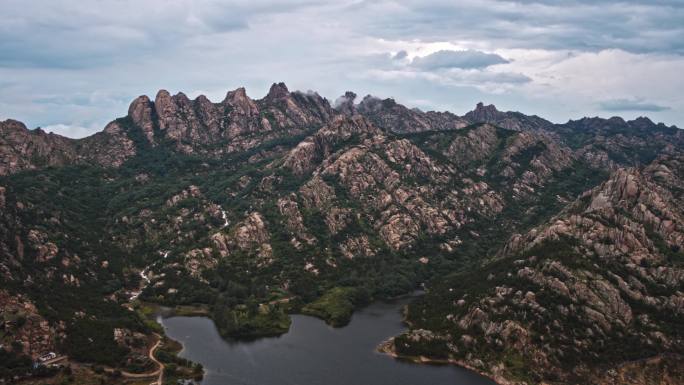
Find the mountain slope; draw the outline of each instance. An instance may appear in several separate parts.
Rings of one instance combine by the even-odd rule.
[[[575,383],[599,381],[605,371],[626,362],[647,358],[660,354],[684,352],[683,318],[684,312],[684,211],[684,156],[662,156],[644,169],[618,169],[607,181],[583,194],[548,223],[511,238],[495,260],[474,273],[448,278],[435,285],[424,299],[409,307],[407,320],[412,330],[394,340],[388,349],[403,355],[420,355],[452,359],[501,379],[516,383]],[[682,381],[681,372],[667,383]],[[667,376],[673,374],[664,369],[655,375]]]

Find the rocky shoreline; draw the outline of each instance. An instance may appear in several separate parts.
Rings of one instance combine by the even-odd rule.
[[[505,378],[498,375],[485,372],[470,365],[461,360],[449,359],[436,359],[423,356],[411,356],[401,355],[397,353],[394,347],[394,342],[395,338],[391,337],[378,345],[376,349],[379,352],[390,356],[395,359],[407,361],[417,364],[450,365],[455,365],[467,369],[476,373],[493,381],[499,385],[516,385],[516,383],[510,381]]]
[[[677,362],[684,360],[683,356],[675,354],[662,354],[656,356],[634,361],[625,362],[615,367],[596,374],[594,378],[596,384],[609,385],[614,385],[623,384],[629,379],[631,384],[637,385],[650,384],[648,376],[650,375],[649,367],[657,368],[661,366],[678,366]],[[377,352],[388,355],[395,359],[406,361],[416,364],[439,365],[455,365],[474,372],[493,381],[499,385],[519,385],[520,383],[511,381],[496,373],[485,372],[461,360],[451,359],[437,359],[424,356],[413,356],[401,355],[397,353],[394,344],[395,337],[392,337],[379,344],[376,348]],[[666,385],[674,385],[678,383],[679,379],[676,373],[669,373],[662,375],[661,384]],[[543,381],[541,385],[547,385]]]

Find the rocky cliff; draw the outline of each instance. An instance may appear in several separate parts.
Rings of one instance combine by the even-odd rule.
[[[172,96],[165,90],[159,91],[153,102],[146,96],[140,96],[130,105],[128,117],[134,125],[142,129],[145,141],[154,146],[162,143],[171,144],[179,151],[187,154],[198,153],[213,156],[218,156],[255,147],[265,141],[275,139],[285,135],[296,135],[321,126],[331,120],[335,113],[327,101],[316,93],[290,92],[283,83],[273,84],[268,94],[261,100],[252,100],[247,96],[244,87],[229,92],[221,103],[212,103],[203,95],[191,101],[183,92]]]

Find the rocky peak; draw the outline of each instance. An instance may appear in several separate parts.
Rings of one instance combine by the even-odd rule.
[[[648,129],[652,128],[657,125],[647,117],[639,117],[627,123],[629,124],[629,125],[636,128],[641,129]]]
[[[290,93],[287,87],[283,82],[278,82],[280,83],[273,83],[266,97],[266,99],[272,99],[270,100],[278,99],[286,97],[290,95]]]
[[[554,124],[535,115],[528,116],[518,112],[503,112],[498,110],[493,104],[485,105],[480,101],[474,110],[465,114],[463,118],[471,123],[490,123],[508,129],[516,131],[544,131]]]
[[[386,99],[381,99],[368,94],[357,107],[356,105],[356,111],[365,116],[378,127],[386,131],[397,133],[408,133],[430,131],[442,131],[459,129],[466,126],[470,123],[462,118],[448,112],[434,112],[436,111],[423,112],[416,108],[410,109],[390,98]]]
[[[234,101],[248,99],[250,98],[247,96],[245,87],[239,87],[235,89],[235,90],[227,92],[225,100],[236,100]]]
[[[615,124],[623,125],[626,123],[624,119],[620,117],[616,116],[614,116],[612,117],[607,120]]]
[[[4,144],[10,145],[13,142],[20,138],[31,135],[32,133],[22,122],[11,119],[8,119],[4,121],[0,121],[0,147]],[[35,130],[33,133],[36,134]],[[2,174],[0,171],[0,175]]]
[[[224,104],[241,104],[247,101],[252,100],[247,96],[245,87],[240,87],[236,89],[227,92],[226,96],[223,101]]]
[[[254,101],[246,95],[246,91],[244,87],[240,87],[233,91],[229,91],[226,96],[223,102],[224,105],[229,106],[233,109],[234,113],[243,115],[248,116],[254,116],[258,115],[259,111],[258,107]]]
[[[274,83],[266,96],[258,101],[248,97],[244,87],[228,92],[222,102],[214,103],[202,95],[191,101],[183,92],[173,95],[163,89],[158,92],[153,103],[146,97],[140,97],[134,101],[129,109],[129,115],[132,120],[145,134],[149,142],[155,145],[158,140],[155,135],[169,139],[176,150],[185,153],[200,153],[211,156],[216,156],[255,147],[267,140],[271,140],[281,135],[298,134],[304,130],[318,128],[328,123],[336,113],[330,106],[327,100],[314,92],[290,92],[284,83]]]
[[[207,103],[211,103],[211,101],[203,94],[201,94],[197,96],[194,101],[196,103],[203,104]]]
[[[204,95],[198,95],[192,103],[197,106],[199,107],[200,113],[204,114],[206,116],[214,107],[214,103],[213,103]]]
[[[128,116],[129,116],[135,119],[142,114],[140,113],[146,109],[151,109],[153,105],[149,97],[145,95],[141,95],[134,99],[129,106],[128,112]]]
[[[163,106],[171,103],[171,97],[170,93],[166,90],[164,89],[160,89],[157,93],[155,99],[155,106],[159,109]]]
[[[384,100],[369,94],[364,97],[358,106],[358,110],[367,113],[377,112],[386,107],[391,107],[396,105],[396,102],[392,99],[389,98]]]
[[[260,112],[264,119],[263,125],[275,131],[310,129],[320,127],[328,123],[335,113],[328,101],[316,93],[311,91],[305,92],[298,91],[290,93],[284,83],[274,83],[271,88],[267,96],[255,102],[259,107]]]
[[[9,119],[0,123],[0,175],[5,175],[27,169],[34,169],[47,166],[58,166],[68,163],[76,158],[74,140],[54,134],[48,134],[39,129],[33,130],[27,129],[25,125],[18,121]]]
[[[8,119],[4,121],[0,121],[0,133],[5,134],[5,133],[9,133],[11,131],[29,131],[26,127],[22,122],[11,119]]]
[[[77,163],[99,164],[103,166],[119,165],[127,157],[131,156],[133,152],[130,141],[122,133],[121,127],[115,122],[109,124],[104,131],[83,139],[75,140],[52,133],[47,133],[40,129],[30,130],[22,123],[15,120],[8,120],[0,123],[0,175],[5,175],[25,170],[37,169],[52,166],[60,166]]]
[[[357,96],[357,94],[351,91],[346,91],[344,95],[344,97],[353,102],[354,100]]]
[[[325,98],[322,97],[316,92],[310,90],[306,92],[296,91],[291,94],[295,103],[306,111],[303,112],[311,114],[311,113],[319,115],[326,122],[333,118],[336,112],[330,105],[329,101]]]
[[[371,95],[366,95],[356,108],[358,112],[366,117],[379,127],[387,131],[400,133],[430,130],[430,125],[423,114],[419,112],[413,111],[402,105],[395,102],[395,100],[390,98],[385,99],[381,99]]]
[[[178,92],[177,94],[172,97],[179,103],[185,104],[189,104],[190,103],[190,99],[187,96],[187,95],[182,92]]]
[[[135,124],[142,129],[144,134],[150,143],[154,143],[154,125],[153,120],[154,108],[154,104],[145,94],[135,99],[130,105],[128,111],[128,115]]]
[[[187,98],[188,97],[183,98],[184,95],[171,96],[168,91],[162,89],[158,91],[154,103],[156,112],[158,117],[158,122],[160,130],[168,130],[167,135],[171,135],[175,138],[178,139],[183,130],[178,124],[182,124],[177,117],[179,111]]]
[[[578,155],[594,167],[612,170],[622,167],[649,163],[661,154],[670,153],[684,145],[684,138],[683,131],[674,126],[668,127],[662,123],[656,124],[647,118],[639,118],[629,121],[614,116],[609,119],[597,117],[586,117],[578,120],[570,120],[566,123],[553,125],[548,128],[556,137],[572,145]]]
[[[492,104],[485,106],[482,102],[478,102],[474,110],[467,113],[465,116],[467,119],[473,122],[482,122],[493,123],[500,119],[502,113]]]
[[[356,114],[356,107],[354,103],[357,96],[357,94],[351,91],[347,91],[345,94],[336,99],[334,105],[335,109],[342,114],[350,116]]]

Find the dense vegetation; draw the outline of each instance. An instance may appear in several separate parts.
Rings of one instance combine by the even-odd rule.
[[[336,287],[328,291],[315,301],[305,306],[301,309],[302,313],[315,316],[324,320],[331,325],[337,327],[346,325],[350,320],[353,312],[356,307],[367,304],[370,298],[369,294],[362,289],[346,287]]]

